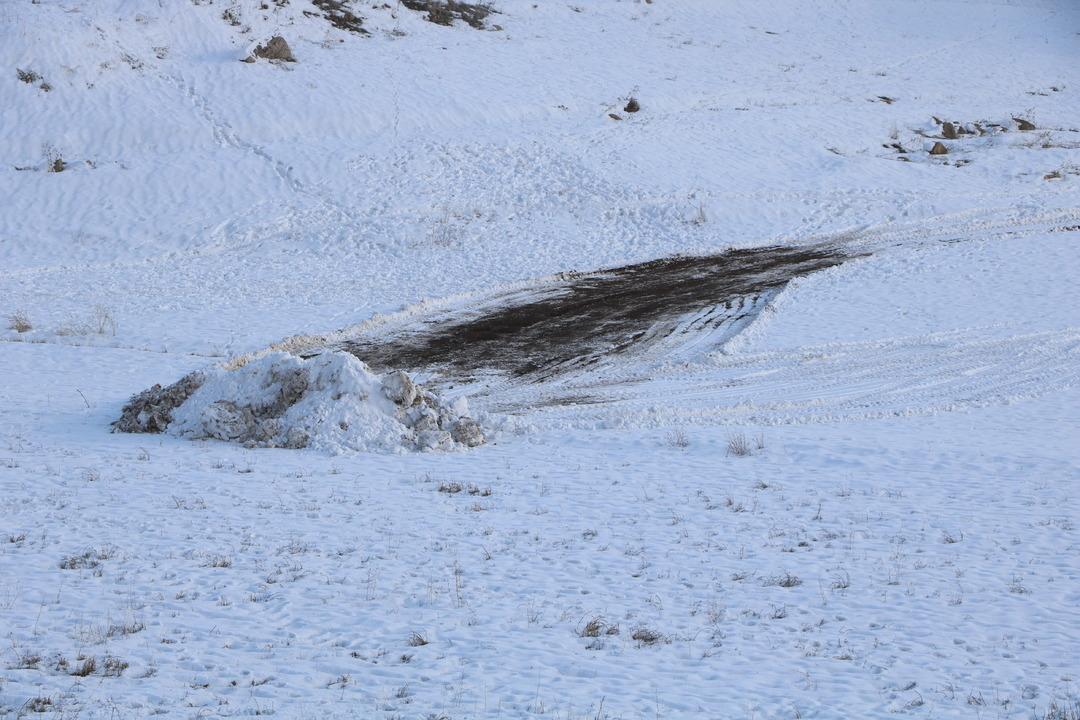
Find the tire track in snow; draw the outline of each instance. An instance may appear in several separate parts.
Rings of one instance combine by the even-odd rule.
[[[579,377],[559,388],[507,388],[497,397],[478,397],[476,405],[497,412],[534,415],[543,412],[544,424],[575,426],[660,426],[680,423],[733,424],[787,424],[934,414],[1035,397],[1080,383],[1080,328],[989,339],[983,331],[965,331],[918,337],[803,348],[795,351],[744,356],[715,355],[697,364],[670,364],[662,368],[637,368],[601,378]],[[595,405],[587,411],[565,407],[558,401],[560,396],[571,398],[576,406],[584,395]]]

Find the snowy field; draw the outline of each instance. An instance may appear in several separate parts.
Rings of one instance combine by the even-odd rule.
[[[497,0],[480,28],[439,22],[415,0],[0,0],[0,612],[0,718],[552,718],[1044,718],[1074,720],[1080,715],[1080,9],[1073,0]],[[767,248],[829,248],[843,259],[771,284],[756,283],[674,317],[661,294],[642,334],[622,348],[590,346],[588,361],[509,373],[559,343],[523,345],[487,368],[482,344],[441,340],[460,364],[406,367],[453,409],[468,404],[487,436],[480,447],[399,445],[384,401],[377,441],[290,449],[109,430],[133,394],[199,370],[230,378],[212,367],[274,347],[341,362],[358,347],[417,351],[419,337],[563,298],[636,262]],[[297,62],[239,62],[276,33],[287,39]],[[367,421],[366,406],[330,418],[346,433]],[[351,370],[355,382],[378,393],[388,379]]]

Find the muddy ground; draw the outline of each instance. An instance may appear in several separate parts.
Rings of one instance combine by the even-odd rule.
[[[391,337],[348,342],[342,347],[378,371],[389,369],[434,370],[446,378],[467,379],[482,371],[499,371],[527,381],[539,380],[617,354],[632,353],[664,336],[684,318],[719,307],[736,308],[755,305],[745,301],[783,287],[791,279],[842,263],[851,257],[832,246],[770,247],[736,250],[710,256],[668,258],[588,273],[576,274],[518,304],[497,304],[474,311],[459,320],[451,320],[432,326],[422,322]],[[730,322],[731,312],[716,314]]]

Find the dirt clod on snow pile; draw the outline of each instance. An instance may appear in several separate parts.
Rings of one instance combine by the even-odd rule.
[[[220,439],[253,447],[314,448],[333,452],[354,451],[398,452],[472,447],[485,443],[484,430],[470,415],[464,397],[450,403],[414,381],[403,370],[376,375],[365,364],[346,352],[329,352],[305,359],[283,352],[270,353],[233,368],[220,367],[186,376],[170,387],[156,386],[133,397],[113,426],[120,432],[164,432],[192,439]]]

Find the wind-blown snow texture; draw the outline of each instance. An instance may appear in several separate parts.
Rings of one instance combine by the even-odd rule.
[[[0,3],[0,312],[21,320],[0,326],[0,717],[185,718],[272,714],[280,718],[1026,718],[1075,701],[1080,674],[1080,62],[1080,7],[1070,0],[844,2],[793,0],[498,0],[487,30],[435,24],[399,3],[349,3],[367,36],[328,21],[337,3],[262,0],[44,0]],[[470,317],[494,305],[544,296],[573,272],[761,246],[810,247],[826,243],[856,259],[670,323],[662,339],[540,383],[484,372],[464,380],[408,367],[443,398],[511,417],[505,429],[469,452],[333,454],[108,431],[131,394],[270,347],[302,355]],[[241,61],[276,34],[285,38],[297,62]]]

